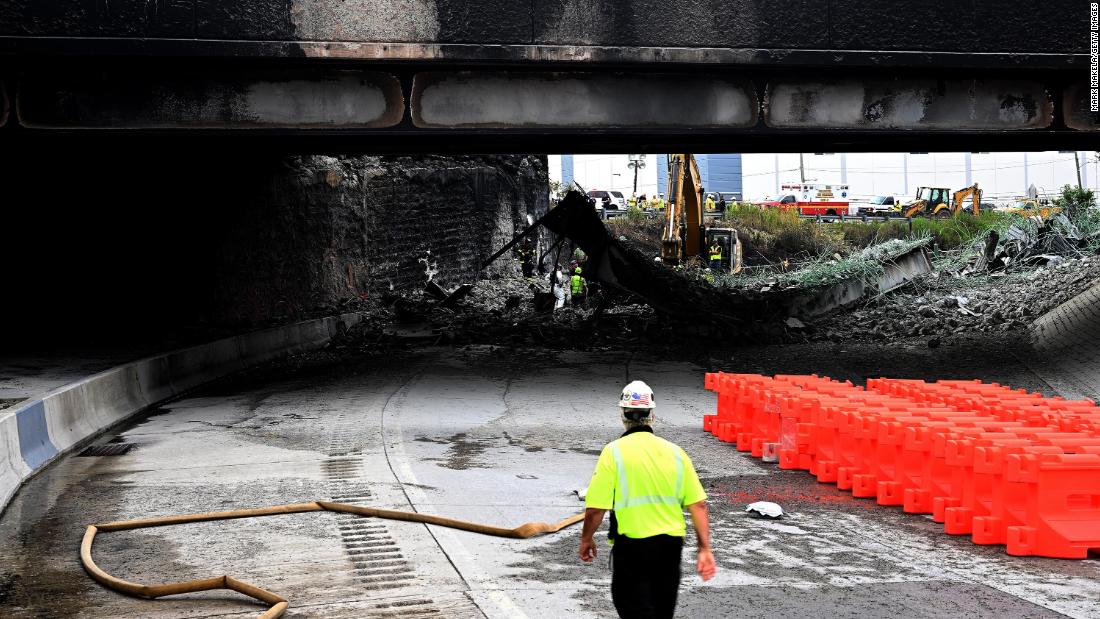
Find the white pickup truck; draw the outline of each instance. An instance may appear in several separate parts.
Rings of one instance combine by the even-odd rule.
[[[900,201],[892,195],[882,195],[873,197],[869,202],[852,202],[849,210],[849,214],[854,215],[886,215],[893,211],[896,204],[900,204]]]

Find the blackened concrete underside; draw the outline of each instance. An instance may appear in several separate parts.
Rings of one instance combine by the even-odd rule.
[[[1072,1],[975,3],[905,1],[889,5],[859,1],[690,0],[674,8],[646,0],[520,2],[436,0],[354,0],[250,0],[229,6],[204,0],[176,0],[155,5],[126,1],[79,8],[63,2],[30,3],[0,0],[0,54],[9,55],[0,132],[20,148],[52,132],[99,143],[121,137],[156,136],[137,145],[180,139],[180,134],[296,149],[372,152],[529,152],[724,147],[742,152],[787,150],[1002,149],[1086,148],[1100,126],[1086,99],[1088,9]]]

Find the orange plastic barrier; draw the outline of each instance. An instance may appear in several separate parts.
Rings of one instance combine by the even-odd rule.
[[[766,461],[778,461],[779,468],[805,470],[824,483],[833,483],[857,497],[873,498],[878,504],[900,506],[906,513],[930,513],[949,535],[970,535],[975,544],[1005,544],[1010,554],[1082,559],[1091,550],[1100,550],[1100,407],[1090,400],[1066,400],[976,380],[925,381],[881,378],[868,380],[866,388],[820,376],[707,373],[704,385],[718,395],[717,412],[703,417],[704,430]]]

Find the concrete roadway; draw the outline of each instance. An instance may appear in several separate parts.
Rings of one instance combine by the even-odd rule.
[[[654,386],[659,405],[659,433],[681,444],[692,456],[711,497],[718,576],[705,585],[694,574],[691,551],[686,552],[679,615],[689,617],[807,614],[842,617],[945,616],[1100,617],[1100,562],[1012,558],[999,547],[981,547],[943,534],[931,520],[853,498],[800,472],[783,472],[738,453],[701,432],[701,416],[714,407],[714,396],[702,389],[702,367],[618,353],[556,353],[474,347],[411,352],[349,363],[317,364],[223,382],[164,407],[99,441],[135,444],[125,456],[65,458],[26,485],[0,519],[0,616],[16,617],[251,617],[261,607],[228,591],[148,601],[124,596],[95,585],[80,569],[77,548],[86,523],[287,503],[325,498],[512,526],[528,521],[557,521],[582,509],[572,491],[586,484],[601,445],[620,434],[615,403],[624,381],[640,377]],[[100,534],[94,553],[100,565],[115,575],[144,583],[228,574],[280,593],[291,601],[289,617],[612,617],[606,551],[590,566],[576,560],[577,528],[536,540],[503,540],[436,527],[323,513],[313,513]],[[791,513],[781,522],[758,521],[743,515],[744,503],[760,499],[777,500]],[[1017,385],[1034,387],[1036,378],[1017,367]]]

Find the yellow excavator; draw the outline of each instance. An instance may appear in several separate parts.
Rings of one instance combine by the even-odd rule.
[[[974,184],[956,192],[948,199],[950,188],[924,187],[919,187],[914,200],[902,206],[900,210],[905,217],[937,217],[941,218],[950,217],[963,212],[965,203],[969,197],[972,202],[972,214],[979,215],[981,211],[980,202],[983,193],[978,184]]]
[[[662,246],[661,259],[667,263],[678,263],[692,256],[697,256],[707,261],[710,266],[731,273],[739,273],[742,267],[742,248],[739,242],[736,230],[729,228],[706,228],[703,215],[704,193],[699,169],[693,154],[668,154],[668,167],[669,199],[665,212],[665,219],[662,231]],[[721,257],[717,262],[709,259],[708,250],[714,243],[718,244]]]
[[[662,259],[667,262],[677,262],[689,256],[702,255],[704,234],[703,213],[703,191],[699,169],[693,154],[668,154],[668,167],[669,199],[665,214],[665,220],[662,232]]]
[[[998,210],[1019,215],[1023,217],[1028,217],[1039,216],[1045,220],[1056,214],[1060,213],[1064,210],[1060,207],[1042,204],[1037,199],[1024,197],[1015,199],[1011,207]]]

